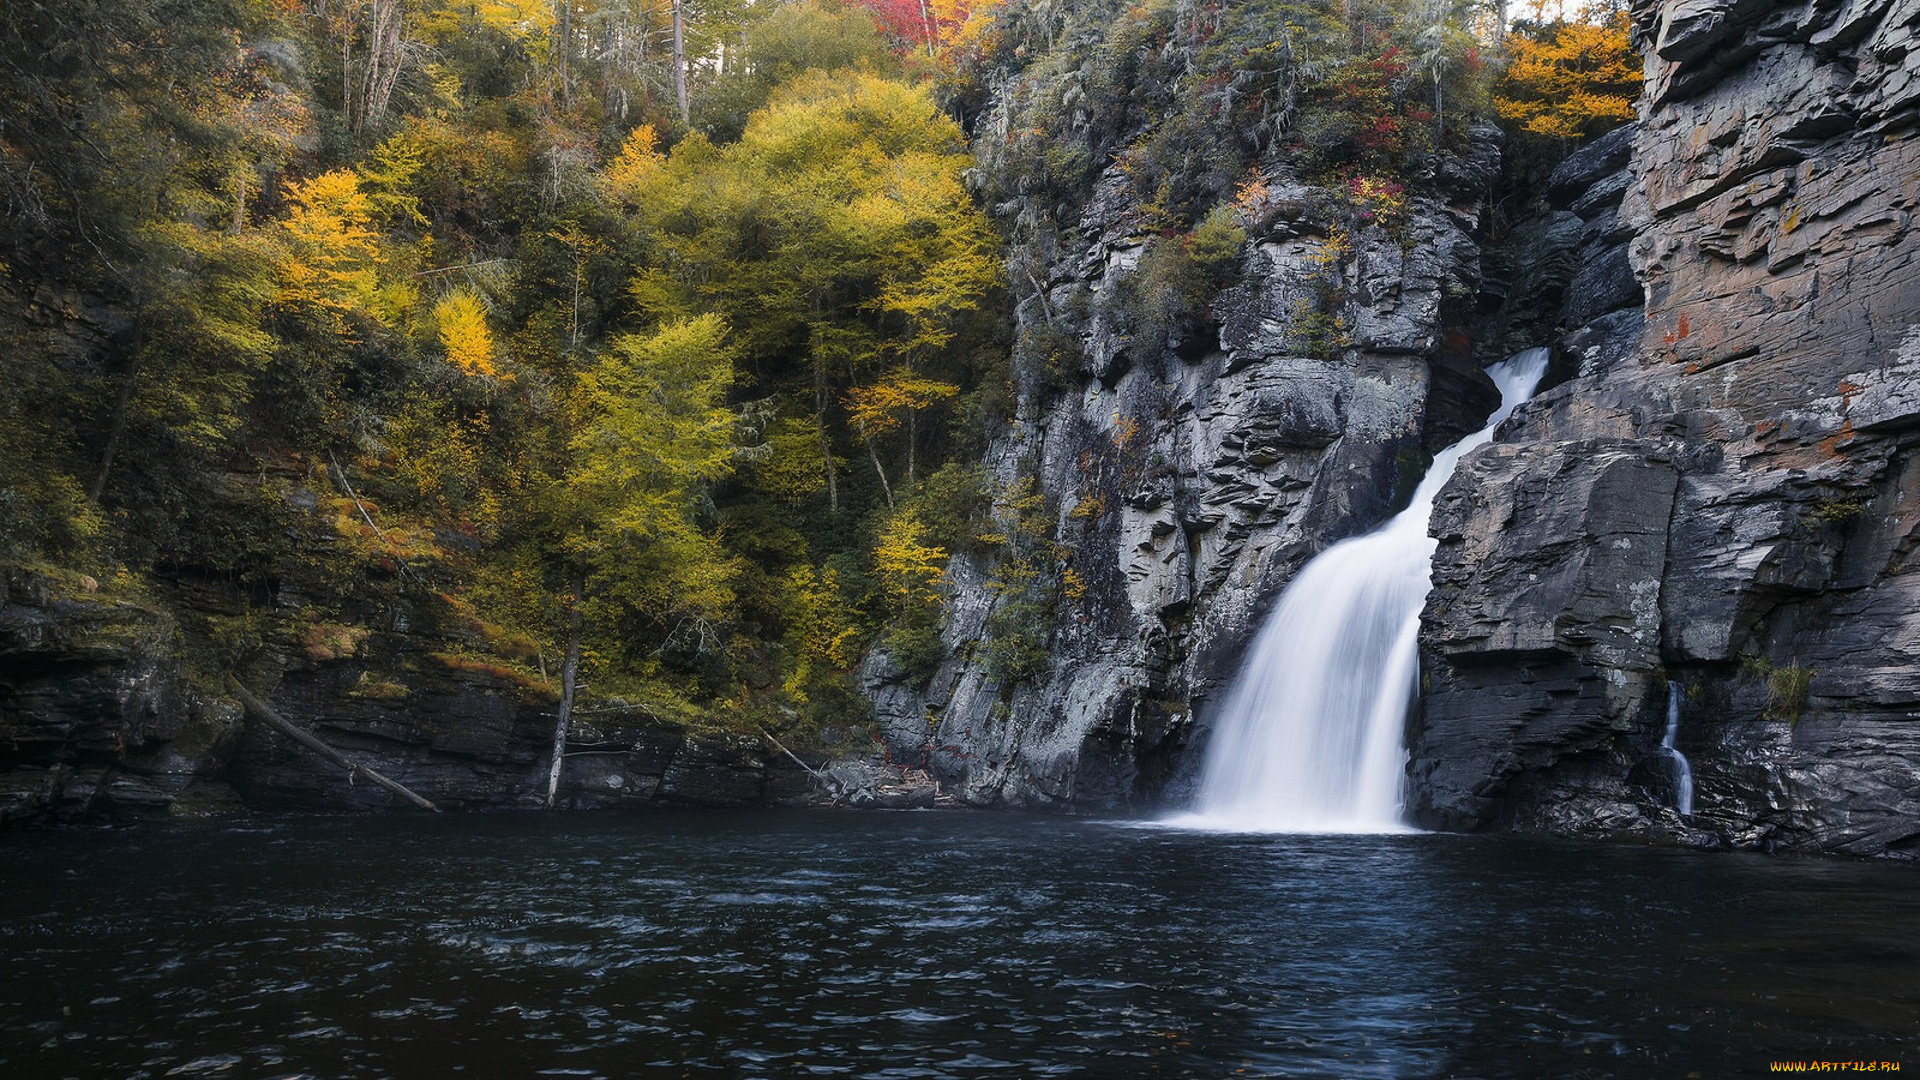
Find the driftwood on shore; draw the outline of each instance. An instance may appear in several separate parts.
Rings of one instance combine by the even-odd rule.
[[[231,688],[249,714],[327,760],[348,770],[350,778],[356,775],[363,776],[378,785],[428,811],[439,812],[435,804],[404,786],[371,768],[348,759],[316,737],[281,717],[268,705],[249,691],[235,679],[230,679]]]
[[[760,733],[786,756],[817,781],[825,781],[825,777],[820,771],[809,765],[789,749],[776,737],[769,731],[763,727]]]

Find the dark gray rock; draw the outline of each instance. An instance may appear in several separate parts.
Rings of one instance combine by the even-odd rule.
[[[1910,60],[1920,46],[1920,7],[1910,1],[1789,7],[1763,0],[1640,4],[1635,21],[1652,49],[1649,111],[1632,137],[1631,177],[1614,218],[1590,216],[1582,248],[1587,284],[1573,286],[1561,384],[1518,414],[1496,444],[1466,461],[1434,515],[1441,543],[1423,634],[1430,690],[1412,731],[1414,804],[1431,823],[1914,858],[1920,846],[1920,569],[1914,562],[1920,510],[1920,237],[1913,229],[1920,147],[1886,133],[1914,126],[1920,91]],[[1660,748],[1669,682],[1683,691],[1677,747],[1693,762],[1695,812],[1675,814],[1670,758]],[[1555,178],[1560,200],[1593,215],[1607,148],[1590,150]],[[1646,307],[1595,314],[1627,294],[1617,264],[1597,248],[1623,233]]]
[[[64,582],[16,570],[9,575],[0,612],[0,825],[226,815],[242,810],[383,810],[407,807],[384,789],[352,778],[281,735],[250,722],[226,695],[222,666],[235,660],[205,638],[205,628],[247,612],[262,635],[260,650],[235,666],[284,716],[356,762],[372,767],[448,809],[539,805],[552,733],[552,695],[498,667],[459,659],[465,620],[428,596],[367,609],[322,581],[285,580],[279,606],[263,614],[219,590],[184,588],[171,598],[114,599],[89,582]],[[749,741],[685,734],[637,713],[610,713],[602,707],[578,725],[559,792],[563,805],[765,805],[807,801],[812,782],[800,766]],[[333,624],[316,638],[311,614],[322,599],[335,611],[359,610],[359,622]]]
[[[1434,183],[1409,194],[1407,217],[1390,228],[1356,219],[1321,191],[1279,172],[1263,177],[1267,192],[1241,259],[1247,275],[1209,300],[1163,347],[1137,337],[1119,305],[1146,243],[1137,195],[1117,165],[1099,179],[1076,225],[1017,258],[1065,295],[1091,296],[1078,385],[1023,399],[1019,422],[988,449],[985,465],[1000,486],[1029,476],[1058,510],[1047,530],[1083,591],[1063,597],[1053,620],[1048,670],[1015,686],[992,677],[990,619],[1000,598],[984,586],[991,566],[971,554],[950,561],[945,638],[951,654],[926,686],[908,684],[883,656],[869,657],[862,677],[893,761],[924,769],[966,805],[1074,809],[1147,807],[1188,784],[1211,693],[1231,675],[1259,617],[1299,566],[1322,546],[1380,523],[1404,502],[1427,463],[1426,453],[1483,424],[1498,395],[1473,358],[1465,330],[1480,283],[1479,251],[1471,236],[1499,161],[1494,131],[1480,129],[1466,154],[1436,163]],[[1031,303],[1018,313],[1027,332],[1048,313]],[[1217,326],[1211,341],[1193,341],[1193,328]],[[982,168],[992,168],[994,146],[981,143]]]
[[[1627,171],[1639,126],[1631,122],[1609,132],[1571,154],[1554,169],[1548,180],[1547,195],[1557,208],[1571,209],[1577,201],[1592,199],[1596,193],[1610,192],[1615,194],[1614,203],[1626,187],[1619,180]],[[1581,212],[1582,217],[1593,216]]]

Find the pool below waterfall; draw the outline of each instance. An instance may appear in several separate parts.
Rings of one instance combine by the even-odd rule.
[[[1252,835],[1005,813],[783,813],[328,817],[0,836],[0,1074],[9,1077],[1198,1077],[1717,1077],[1765,1073],[1771,1060],[1920,1060],[1920,876],[1903,866],[1454,835]]]

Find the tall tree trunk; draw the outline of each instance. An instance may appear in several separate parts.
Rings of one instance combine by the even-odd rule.
[[[369,66],[366,90],[366,104],[362,119],[363,124],[377,124],[384,119],[401,70],[403,58],[403,31],[405,13],[402,0],[375,0],[373,29],[370,43]]]
[[[887,505],[891,510],[895,505],[894,497],[873,441],[868,435],[864,423],[858,425],[863,442],[868,450],[872,464],[880,481]]]
[[[582,623],[581,602],[585,583],[577,576],[572,584],[572,593],[567,612],[567,639],[561,675],[561,695],[557,710],[545,803],[547,810],[554,807],[557,790],[563,768],[577,681],[581,649]]]
[[[349,130],[359,130],[354,117],[354,107],[356,96],[356,82],[351,61],[353,36],[355,32],[354,18],[355,14],[352,3],[343,4],[341,20],[341,47],[342,69],[341,105]]]
[[[683,126],[690,124],[690,114],[686,75],[683,29],[683,0],[672,0],[672,15],[673,69],[675,90],[680,119]]]
[[[580,300],[583,280],[583,258],[577,251],[574,271],[570,331],[570,350],[578,350],[580,343]],[[557,158],[555,164],[555,195],[557,201],[559,185]]]
[[[601,108],[604,115],[625,119],[625,109],[623,105],[616,105],[618,77],[623,70],[624,54],[619,30],[621,15],[617,9],[608,15],[601,49],[605,58],[601,82],[602,90]]]
[[[909,408],[907,419],[907,457],[906,480],[910,491],[916,480],[917,434],[917,413]]]
[[[561,106],[563,110],[569,109],[571,100],[571,69],[572,35],[571,24],[572,0],[556,0],[556,66],[559,79]]]

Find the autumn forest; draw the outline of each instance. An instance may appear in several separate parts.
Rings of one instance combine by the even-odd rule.
[[[323,653],[351,631],[325,611],[270,612],[269,591],[304,573],[362,594],[404,594],[471,630],[445,663],[486,669],[560,703],[617,701],[671,725],[769,732],[798,747],[857,734],[866,714],[854,671],[878,647],[909,672],[938,662],[948,555],[969,550],[991,567],[990,665],[1009,684],[1042,670],[1054,619],[1084,591],[1063,515],[1033,485],[990,483],[980,457],[1030,400],[1070,387],[1080,353],[1056,322],[1040,273],[1078,219],[1095,177],[1117,167],[1146,209],[1142,261],[1126,287],[1085,301],[1119,306],[1141,340],[1162,340],[1236,276],[1265,178],[1284,171],[1321,183],[1355,223],[1394,222],[1440,156],[1464,149],[1477,125],[1505,127],[1509,181],[1521,199],[1572,146],[1629,118],[1640,75],[1622,10],[1509,12],[1451,0],[985,1],[509,0],[27,0],[0,12],[0,371],[0,560],[89,592],[213,589],[238,600],[196,632],[208,678],[237,669],[276,635]]]

